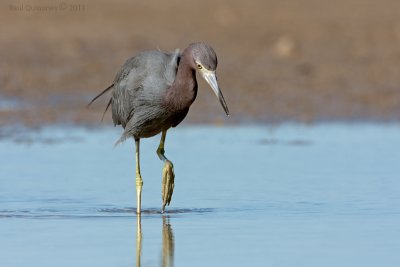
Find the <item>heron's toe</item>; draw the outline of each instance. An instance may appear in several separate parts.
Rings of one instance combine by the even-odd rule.
[[[172,162],[171,162],[167,160],[164,165],[162,177],[162,197],[163,203],[162,212],[164,212],[166,204],[167,205],[169,205],[172,198],[172,196],[174,188],[174,178],[175,176]]]

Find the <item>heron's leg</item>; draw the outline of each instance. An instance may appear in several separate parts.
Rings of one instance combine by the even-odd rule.
[[[141,194],[142,190],[143,182],[140,172],[140,155],[139,157],[140,151],[140,139],[138,138],[136,139],[135,137],[136,153],[136,181],[137,199],[137,214],[140,214],[141,212]]]
[[[157,151],[158,156],[163,162],[164,160],[164,165],[162,177],[162,198],[163,202],[162,211],[163,213],[166,205],[169,205],[172,198],[173,191],[174,187],[174,178],[175,176],[172,162],[168,160],[165,156],[164,144],[165,142],[166,134],[167,130],[166,130],[162,132],[161,140]]]

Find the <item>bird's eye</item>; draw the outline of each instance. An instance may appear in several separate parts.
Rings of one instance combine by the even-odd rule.
[[[202,65],[201,64],[197,64],[197,68],[200,69],[202,69]]]

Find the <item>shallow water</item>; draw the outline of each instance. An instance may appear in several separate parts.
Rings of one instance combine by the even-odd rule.
[[[26,108],[26,103],[20,99],[16,97],[4,97],[1,93],[0,95],[0,111],[7,111],[12,110],[17,108],[20,109]]]
[[[161,215],[161,176],[162,164],[155,153],[160,137],[142,140],[141,145],[141,165],[144,182],[143,193],[143,215],[138,219],[135,214],[134,147],[133,140],[113,148],[121,132],[120,128],[105,128],[89,129],[73,127],[50,127],[35,131],[18,128],[1,129],[0,134],[0,238],[0,266],[139,266],[205,266],[400,266],[400,125],[348,125],[330,124],[317,126],[285,125],[272,128],[262,127],[183,127],[169,131],[166,143],[166,155],[173,161],[176,174],[175,189],[171,205],[165,214]]]

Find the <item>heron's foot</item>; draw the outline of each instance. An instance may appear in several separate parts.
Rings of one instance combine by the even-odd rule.
[[[169,205],[172,198],[172,196],[174,188],[174,178],[175,176],[172,162],[168,160],[166,160],[164,165],[162,177],[162,198],[163,202],[162,211],[163,213],[166,205]]]

